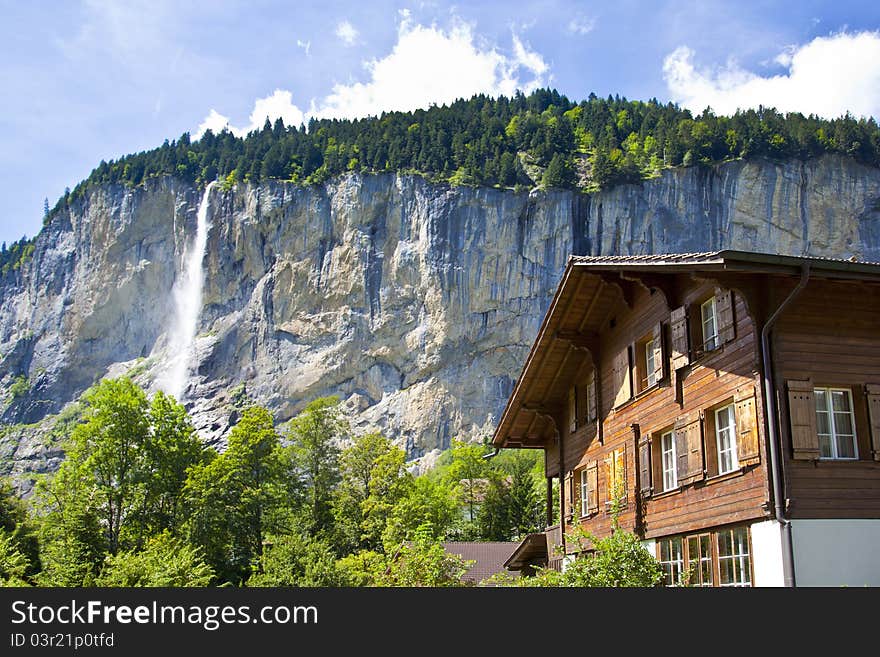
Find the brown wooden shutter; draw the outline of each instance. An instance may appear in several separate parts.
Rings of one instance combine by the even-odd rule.
[[[653,345],[655,369],[654,373],[655,381],[659,383],[663,379],[665,370],[665,364],[663,344],[663,336],[662,323],[658,323],[654,328],[652,337]]]
[[[652,472],[653,474],[651,442],[650,436],[642,438],[639,447],[639,472],[640,480],[639,482],[640,492],[643,497],[649,497],[652,493]]]
[[[754,387],[750,386],[734,399],[735,403],[735,413],[737,450],[739,466],[755,464],[760,462],[759,436],[757,423],[756,398]]]
[[[564,486],[566,502],[565,506],[566,514],[566,520],[570,522],[573,516],[574,511],[573,482],[573,471],[567,471],[565,478],[565,482]]]
[[[598,498],[598,462],[592,460],[587,467],[587,499],[588,513],[593,513],[597,512],[599,507]]]
[[[679,485],[685,485],[704,478],[704,461],[702,431],[702,423],[699,418],[693,419],[681,418],[675,422],[674,431],[674,436],[677,458],[677,476]]]
[[[869,416],[869,420],[872,442],[872,453],[875,461],[880,461],[880,384],[866,384],[865,389]]]
[[[628,347],[622,350],[616,355],[613,366],[613,378],[615,394],[615,398],[614,407],[620,406],[631,398],[631,377],[629,355]]]
[[[676,370],[690,363],[688,343],[688,327],[687,306],[682,306],[672,311],[670,320],[671,326],[672,345],[671,354],[671,369]]]
[[[590,374],[586,388],[587,404],[587,420],[592,421],[596,420],[597,416],[596,391],[596,372],[594,369]]]
[[[816,409],[813,390],[813,383],[809,380],[788,380],[787,384],[793,458],[800,460],[810,460],[819,458],[818,437],[816,419]]]
[[[724,344],[733,341],[735,337],[735,324],[732,291],[716,288],[715,292],[716,308],[716,317],[719,344]]]

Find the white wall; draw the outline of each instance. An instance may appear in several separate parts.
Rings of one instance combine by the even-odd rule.
[[[757,587],[780,587],[784,586],[783,560],[781,528],[777,522],[771,520],[751,524],[752,563],[754,580],[753,585]]]
[[[828,520],[792,520],[792,532],[796,586],[880,586],[880,519],[832,519]]]

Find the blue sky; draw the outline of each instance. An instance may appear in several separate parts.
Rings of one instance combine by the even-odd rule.
[[[44,197],[53,206],[66,187],[73,187],[102,160],[154,147],[187,131],[194,135],[207,126],[245,132],[268,114],[296,121],[311,116],[355,116],[440,103],[478,92],[495,94],[550,85],[576,101],[592,93],[677,102],[698,111],[710,104],[718,113],[757,103],[829,116],[851,113],[880,117],[880,1],[756,1],[580,2],[559,0],[472,3],[376,1],[287,2],[268,0],[235,1],[103,0],[21,2],[0,0],[0,87],[5,92],[0,109],[0,167],[0,241],[10,241],[39,231]]]

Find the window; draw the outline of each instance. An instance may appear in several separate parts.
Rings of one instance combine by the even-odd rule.
[[[646,387],[651,387],[657,384],[656,375],[656,367],[654,351],[654,342],[652,338],[646,342],[644,346],[646,367]]]
[[[714,581],[712,564],[711,537],[708,533],[695,536],[688,536],[687,541],[687,564],[686,569],[689,576],[689,585],[694,586],[707,587],[712,586]]]
[[[734,415],[734,405],[728,405],[715,411],[715,428],[718,464],[718,474],[724,474],[736,470],[739,466],[737,454]]]
[[[577,430],[579,421],[577,389],[575,386],[569,389],[568,400],[569,422],[569,432],[573,433]]]
[[[716,298],[713,296],[701,305],[702,341],[703,349],[707,351],[714,350],[719,346],[718,341],[718,335],[716,315]]]
[[[673,537],[658,541],[658,550],[659,556],[658,561],[664,572],[666,586],[675,586],[681,584],[681,578],[684,567],[684,562],[681,537]]]
[[[660,384],[664,376],[664,362],[665,354],[663,348],[663,323],[658,323],[653,327],[652,331],[638,340],[632,345],[635,370],[634,380],[636,393],[640,393]]]
[[[688,535],[667,537],[657,540],[656,547],[657,560],[664,572],[666,586],[683,585],[702,587],[722,586],[729,587],[748,587],[752,585],[749,530],[747,525],[733,528]]]
[[[626,468],[625,447],[620,447],[609,454],[605,460],[607,468],[607,498],[606,505],[609,509],[615,501],[619,503],[625,503],[626,499]]]
[[[673,490],[678,487],[677,474],[677,464],[674,435],[672,431],[661,434],[661,457],[663,489],[665,491]]]
[[[586,393],[586,400],[587,422],[597,420],[596,379],[596,371],[592,370],[589,376],[585,387]]]
[[[819,457],[825,459],[857,459],[857,452],[855,436],[852,396],[850,389],[826,388],[815,388],[814,393],[816,409],[816,423],[819,446]]]
[[[745,526],[719,532],[717,537],[718,547],[719,580],[720,586],[751,586],[751,575],[748,530]]]
[[[589,493],[590,486],[588,470],[586,468],[580,472],[581,510],[581,516],[584,517],[590,514]]]

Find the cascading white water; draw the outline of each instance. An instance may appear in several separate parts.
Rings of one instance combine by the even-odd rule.
[[[167,351],[167,370],[159,387],[180,401],[184,396],[192,362],[193,351],[198,319],[201,311],[204,274],[202,267],[210,226],[207,219],[211,189],[217,183],[211,182],[204,191],[197,214],[197,227],[195,239],[185,256],[183,270],[173,286],[173,295],[175,312],[169,329]]]

